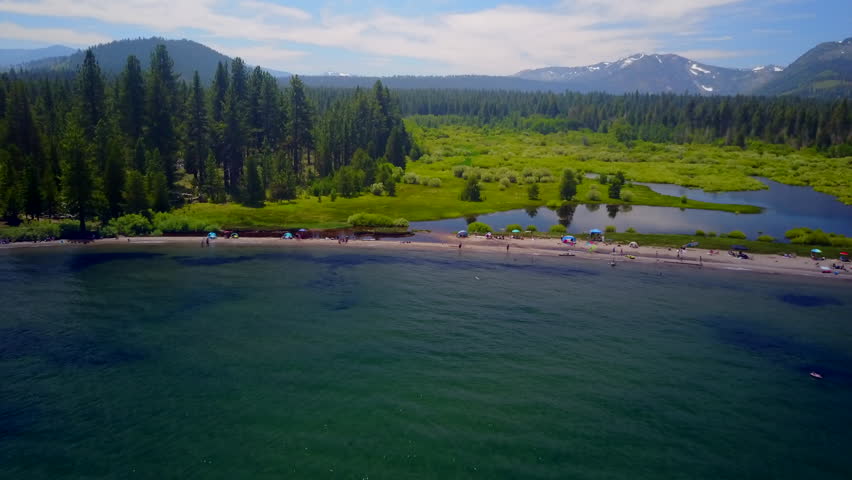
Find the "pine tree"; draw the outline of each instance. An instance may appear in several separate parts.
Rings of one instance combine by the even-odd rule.
[[[107,204],[109,218],[115,218],[121,215],[121,205],[123,201],[123,193],[125,186],[125,167],[123,159],[122,149],[117,138],[112,138],[109,143],[107,158],[103,173],[103,194]]]
[[[204,163],[208,149],[208,119],[203,89],[201,85],[199,74],[195,71],[187,108],[187,118],[185,156],[185,167],[187,172],[195,175],[197,179],[203,176]]]
[[[200,189],[202,194],[208,202],[221,203],[225,202],[225,186],[223,176],[216,163],[215,157],[212,151],[210,151],[206,160],[204,170],[205,174]]]
[[[36,219],[41,217],[43,210],[43,201],[41,191],[41,181],[39,173],[35,165],[30,161],[25,170],[24,195],[24,213],[31,218]]]
[[[294,75],[290,80],[290,84],[288,101],[289,105],[288,132],[289,136],[287,141],[293,163],[293,168],[298,176],[304,171],[308,160],[305,158],[314,147],[312,115],[310,106],[305,95],[304,84],[298,76]]]
[[[130,144],[134,144],[141,136],[144,123],[145,111],[145,82],[140,62],[137,57],[132,55],[127,58],[127,62],[119,80],[119,114],[122,131],[127,137]]]
[[[397,126],[392,129],[388,138],[385,153],[385,157],[387,161],[396,166],[404,168],[405,166],[405,136],[401,127]]]
[[[158,150],[154,148],[147,156],[146,179],[146,187],[149,205],[152,210],[161,212],[169,210],[169,200],[168,183],[167,178],[164,172],[165,168]]]
[[[77,101],[76,105],[79,123],[86,138],[90,139],[95,137],[95,130],[99,121],[104,117],[106,111],[105,104],[105,90],[104,83],[100,68],[92,50],[88,49],[85,53],[84,59],[77,74],[76,97]]]
[[[572,200],[577,192],[577,180],[575,172],[571,169],[564,169],[562,179],[560,186],[560,199],[568,201]]]
[[[167,180],[167,188],[174,183],[176,172],[176,159],[177,137],[174,121],[177,88],[176,77],[173,71],[173,62],[164,45],[158,45],[151,55],[150,68],[146,93],[147,130],[146,137],[149,148],[158,150],[163,166],[163,170]]]
[[[84,138],[85,132],[83,128],[72,119],[66,127],[65,134],[62,144],[63,151],[62,170],[62,193],[67,209],[78,218],[80,232],[86,232],[86,219],[92,214],[94,183],[92,168],[92,160],[90,150]]]
[[[265,197],[265,190],[262,182],[256,155],[252,155],[247,159],[245,167],[245,174],[244,178],[245,182],[244,193],[245,203],[254,206],[261,206]]]
[[[58,206],[59,193],[55,171],[51,162],[47,162],[41,180],[40,190],[42,194],[44,212],[48,217],[52,217],[56,214]]]
[[[136,214],[144,212],[148,209],[148,202],[145,184],[145,180],[142,174],[137,169],[131,169],[127,172],[125,188],[123,192],[123,197],[124,203],[123,208],[126,213],[131,214]]]

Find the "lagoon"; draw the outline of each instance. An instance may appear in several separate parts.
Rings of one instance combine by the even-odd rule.
[[[3,478],[628,478],[846,478],[852,467],[849,427],[852,421],[852,331],[848,285],[816,280],[633,265],[612,269],[603,262],[481,254],[462,252],[367,252],[338,248],[241,248],[218,244],[214,248],[116,245],[0,250],[0,299],[5,307],[0,322],[0,473]],[[823,373],[821,382],[807,375],[811,370]]]
[[[765,190],[738,192],[710,192],[667,184],[641,183],[660,193],[679,197],[684,195],[693,200],[721,203],[748,204],[763,207],[764,211],[758,214],[739,214],[721,211],[642,206],[585,204],[556,210],[543,207],[535,209],[520,209],[478,216],[476,220],[490,225],[499,230],[510,224],[535,225],[538,230],[543,231],[556,224],[567,225],[569,232],[578,233],[613,224],[620,233],[631,227],[641,233],[661,233],[692,234],[697,230],[708,232],[725,233],[735,230],[744,231],[752,240],[765,233],[783,241],[785,231],[793,228],[806,227],[852,236],[852,205],[845,205],[829,195],[814,191],[811,187],[792,186],[760,178],[769,188]],[[473,217],[411,223],[413,229],[426,229],[439,232],[454,232],[465,228]]]

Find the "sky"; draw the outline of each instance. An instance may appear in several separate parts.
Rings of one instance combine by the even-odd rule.
[[[482,0],[279,0],[0,0],[0,48],[30,48],[61,44],[77,48],[121,39],[155,36],[198,41],[232,57],[239,56],[250,64],[301,74],[340,72],[358,75],[427,75],[470,74],[509,75],[524,69],[552,66],[578,66],[619,59],[637,53],[674,53],[712,65],[746,68],[769,64],[785,66],[818,43],[852,38],[852,0],[508,0],[501,2]]]

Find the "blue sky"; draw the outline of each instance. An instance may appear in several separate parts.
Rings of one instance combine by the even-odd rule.
[[[248,63],[307,75],[332,71],[364,75],[427,74],[510,74],[526,68],[585,65],[622,58],[634,53],[676,53],[713,65],[748,68],[771,63],[784,66],[818,43],[852,37],[852,0],[530,0],[526,1],[446,0],[427,1],[405,0],[295,0],[0,0],[0,48],[34,47],[61,44],[78,47],[125,38],[156,36],[191,39],[208,45],[228,55],[243,57]]]

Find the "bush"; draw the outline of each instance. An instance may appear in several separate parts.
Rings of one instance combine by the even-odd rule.
[[[555,209],[560,207],[562,204],[562,202],[557,200],[551,200],[547,202],[546,206],[551,209]]]
[[[467,180],[465,185],[460,195],[461,201],[478,202],[483,200],[481,193],[481,188],[479,184],[478,178],[475,176],[470,176]]]
[[[347,218],[347,223],[353,226],[366,227],[409,227],[409,222],[403,218],[393,219],[385,215],[365,213],[356,213]]]
[[[757,239],[758,241],[771,243],[775,241],[774,237],[773,237],[769,235],[760,235]]]
[[[132,236],[145,235],[149,233],[153,230],[153,226],[147,218],[138,214],[128,214],[111,220],[108,225],[109,233],[115,235],[115,234],[127,236]],[[156,214],[155,219],[158,217],[165,223],[162,217],[165,214]]]
[[[605,227],[605,232],[608,233],[616,233],[616,227],[613,225],[609,225]]]
[[[799,234],[790,240],[791,242],[796,244],[815,245],[833,245],[832,239],[836,238],[840,240],[843,238],[832,234],[828,234],[819,229],[815,230],[804,228],[799,228],[786,232],[785,236],[793,232]],[[846,242],[841,241],[836,243],[842,245]]]
[[[484,234],[492,231],[492,228],[488,225],[482,222],[473,222],[468,224],[467,228],[468,232],[473,233],[479,233]]]
[[[402,178],[402,182],[406,184],[417,184],[419,183],[419,179],[418,175],[410,172],[409,173],[405,173]]]
[[[504,177],[499,180],[499,182],[501,187],[505,189],[506,188],[508,188],[511,184],[512,183],[510,179],[508,177]]]
[[[595,189],[590,189],[587,195],[587,200],[591,201],[596,202],[601,200],[601,195],[599,191]]]
[[[428,186],[431,187],[438,188],[442,186],[442,182],[440,178],[430,178],[428,182]]]
[[[621,199],[625,201],[626,202],[631,202],[633,201],[635,197],[632,191],[626,190],[621,192]]]
[[[746,239],[747,237],[745,233],[741,231],[736,230],[728,233],[727,235],[729,238],[738,239]]]
[[[704,231],[699,229],[695,231],[695,236],[703,237],[707,236],[706,235]]]
[[[528,231],[532,232],[536,232],[538,231],[536,226],[531,224],[532,225],[528,225],[525,230]]]
[[[632,234],[636,233],[636,230],[632,227],[630,227],[625,230],[626,233],[630,233]]]
[[[373,195],[380,196],[384,194],[385,190],[384,186],[382,182],[378,182],[373,184],[370,186],[370,191]]]
[[[681,196],[680,200],[682,204],[687,204],[688,200],[687,196],[683,195],[685,196]]]
[[[564,234],[567,232],[567,228],[563,225],[560,225],[556,224],[558,225],[553,225],[549,228],[549,232],[551,233],[560,234]]]
[[[512,232],[513,230],[517,230],[522,231],[523,229],[521,225],[519,224],[510,224],[505,227],[505,231],[508,232]]]
[[[710,238],[716,237],[717,236],[716,232],[710,231],[707,232],[707,237]]]
[[[28,221],[16,227],[0,227],[0,238],[8,239],[15,242],[20,241],[37,241],[46,240],[50,238],[60,238],[61,234],[61,229],[60,224],[47,221]]]
[[[452,171],[454,176],[458,178],[462,178],[465,174],[465,172],[469,167],[462,165],[458,165],[453,167]]]

